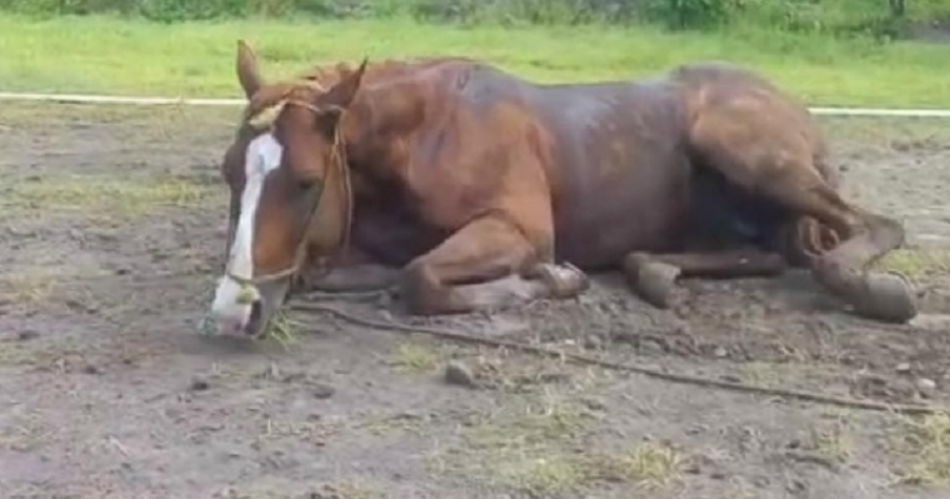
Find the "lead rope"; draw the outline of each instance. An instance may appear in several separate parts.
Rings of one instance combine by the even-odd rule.
[[[355,201],[353,196],[350,166],[348,162],[344,140],[344,119],[346,116],[345,110],[336,128],[334,142],[334,153],[336,157],[336,165],[342,176],[346,209],[342,248],[338,254],[346,255],[349,250],[354,212],[354,207]]]
[[[595,366],[615,371],[635,373],[669,382],[744,393],[748,393],[850,408],[913,415],[929,415],[950,413],[950,407],[933,404],[906,404],[879,402],[810,391],[758,385],[717,379],[693,374],[669,372],[664,369],[619,361],[595,355],[566,351],[552,347],[512,341],[477,335],[461,331],[430,326],[404,324],[389,319],[377,320],[357,316],[333,305],[299,302],[291,304],[289,308],[300,312],[326,314],[361,327],[405,335],[423,334],[444,340],[454,341],[458,343],[519,351],[524,353],[566,361],[580,365]],[[310,324],[300,323],[306,327]]]

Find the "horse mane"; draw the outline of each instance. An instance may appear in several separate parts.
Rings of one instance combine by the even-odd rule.
[[[341,62],[333,66],[317,66],[301,73],[286,81],[282,81],[264,86],[255,93],[249,101],[244,110],[243,117],[243,123],[256,130],[262,130],[272,127],[293,91],[299,88],[309,88],[323,93],[331,86],[342,79],[353,71],[347,64]]]
[[[303,87],[309,87],[319,91],[325,91],[326,87],[320,84],[319,80],[306,78],[293,81],[281,82],[262,87],[250,100],[246,106],[243,115],[243,123],[258,131],[271,128],[294,90]]]
[[[271,128],[293,92],[299,88],[309,88],[322,93],[357,70],[354,66],[345,62],[339,62],[332,65],[318,65],[300,73],[291,79],[271,84],[261,88],[249,101],[244,112],[244,123],[256,130]],[[402,60],[388,59],[369,64],[364,75],[364,84],[371,84],[375,81],[382,81],[410,74],[419,69],[454,62],[471,62],[469,58],[455,57],[427,57]]]

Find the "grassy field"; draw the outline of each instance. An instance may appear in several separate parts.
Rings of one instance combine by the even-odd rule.
[[[0,89],[6,91],[80,92],[235,97],[240,94],[233,70],[235,39],[246,38],[258,49],[268,75],[290,75],[312,64],[343,60],[440,54],[464,55],[486,59],[526,77],[544,82],[577,81],[638,77],[661,72],[679,63],[704,59],[730,60],[759,70],[813,105],[841,105],[950,107],[950,80],[946,73],[949,47],[906,42],[880,44],[864,39],[847,40],[741,28],[725,33],[668,33],[652,27],[522,27],[515,29],[489,26],[461,27],[428,25],[406,20],[327,21],[323,22],[251,21],[196,22],[163,24],[105,17],[62,17],[45,20],[2,14],[0,20]]]

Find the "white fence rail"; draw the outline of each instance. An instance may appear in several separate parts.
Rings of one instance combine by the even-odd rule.
[[[242,106],[246,101],[242,99],[183,98],[157,97],[116,96],[100,95],[58,94],[0,92],[0,100],[25,101],[45,101],[71,103],[119,104],[145,106],[156,105],[216,106]]]
[[[70,103],[115,104],[144,106],[165,105],[200,106],[241,106],[245,104],[245,99],[191,98],[118,96],[96,95],[0,92],[0,100],[23,101],[40,101]],[[811,107],[810,110],[816,115],[845,116],[879,116],[925,118],[950,118],[950,109],[915,109],[831,107]]]

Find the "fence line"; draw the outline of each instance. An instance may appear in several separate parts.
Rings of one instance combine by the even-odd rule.
[[[931,118],[950,118],[950,110],[942,109],[911,109],[859,108],[837,107],[809,107],[811,112],[818,115],[845,116],[879,116],[902,117]]]
[[[151,97],[97,95],[0,92],[0,100],[25,101],[45,101],[69,103],[119,104],[143,106],[170,105],[199,106],[243,106],[246,101],[242,99]],[[907,109],[885,108],[837,107],[810,107],[811,112],[818,115],[843,116],[880,116],[926,118],[950,118],[950,109]]]
[[[0,100],[27,101],[48,101],[70,103],[122,104],[143,106],[166,105],[209,106],[242,106],[246,103],[245,99],[186,98],[156,97],[115,96],[103,95],[61,94],[26,93],[0,92]]]

